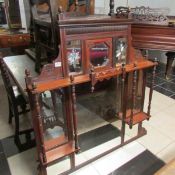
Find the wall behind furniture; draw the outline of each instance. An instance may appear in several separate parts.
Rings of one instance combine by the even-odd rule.
[[[142,6],[148,6],[154,8],[163,8],[165,7],[170,9],[170,13],[168,14],[173,15],[175,15],[175,1],[173,0],[153,0],[155,1],[151,0],[128,0],[128,3],[129,7]],[[109,0],[95,0],[95,2],[96,12],[100,11],[101,14],[107,14],[109,11]],[[115,9],[118,6],[127,6],[127,0],[115,0]]]

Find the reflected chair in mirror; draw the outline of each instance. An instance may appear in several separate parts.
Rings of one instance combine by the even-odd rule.
[[[15,125],[15,136],[17,137],[21,134],[22,134],[27,131],[26,130],[20,131],[20,117],[28,117],[23,114],[29,113],[27,112],[31,111],[28,109],[28,104],[26,100],[24,98],[20,93],[17,86],[13,85],[12,80],[11,81],[7,68],[6,70],[6,66],[3,60],[3,58],[0,58],[0,67],[1,73],[3,80],[5,88],[7,93],[9,109],[9,124],[12,124],[12,120],[14,117]],[[29,129],[30,131],[33,129]]]
[[[59,64],[57,58],[53,64],[48,64],[43,66],[41,73],[38,77],[34,78],[30,77],[30,72],[26,70],[26,83],[31,109],[37,147],[39,164],[39,171],[41,175],[47,175],[47,167],[55,162],[59,161],[66,157],[70,157],[70,167],[68,163],[66,167],[75,168],[75,152],[78,152],[77,136],[75,123],[76,123],[75,115],[75,111],[73,111],[73,107],[70,103],[70,100],[74,100],[73,96],[74,92],[72,92],[72,98],[69,97],[70,90],[68,86],[70,85],[71,80],[73,84],[73,79],[68,78],[65,82],[62,75],[62,71],[60,67],[55,67],[56,64]],[[42,86],[43,82],[47,82],[50,78],[53,80],[39,91],[38,87]],[[58,83],[55,87],[53,83],[54,80]],[[69,112],[70,106],[73,112]]]

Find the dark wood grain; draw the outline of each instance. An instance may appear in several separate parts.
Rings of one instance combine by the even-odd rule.
[[[34,61],[30,59],[31,58],[26,55],[17,55],[19,56],[15,56],[7,57],[3,58],[5,64],[10,74],[10,75],[14,81],[17,85],[20,91],[27,100],[27,95],[25,91],[26,87],[25,78],[25,71],[26,69],[30,70],[32,76],[34,77],[38,75],[38,74],[34,69],[35,64]]]

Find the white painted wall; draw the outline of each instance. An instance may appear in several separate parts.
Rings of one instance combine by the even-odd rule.
[[[129,7],[144,6],[148,6],[154,8],[161,8],[165,7],[170,9],[170,13],[169,14],[171,15],[175,15],[175,0],[128,0],[128,3]],[[96,13],[97,12],[101,11],[100,12],[100,13],[107,14],[109,11],[109,0],[95,0]],[[115,4],[116,8],[118,6],[126,6],[127,4],[127,0],[115,0]]]
[[[22,27],[26,29],[27,31],[29,29],[30,23],[30,15],[29,2],[25,0],[19,0],[19,5],[20,9],[21,19]]]

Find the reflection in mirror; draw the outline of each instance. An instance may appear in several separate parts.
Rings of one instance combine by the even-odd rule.
[[[1,1],[0,2],[0,24],[2,25],[7,24],[6,16],[5,11],[5,5],[3,0]]]
[[[78,74],[82,72],[82,60],[81,45],[81,41],[79,40],[74,40],[72,41],[68,41],[67,44],[67,57],[68,61],[69,69],[70,74]]]
[[[44,128],[44,139],[48,141],[54,139],[59,138],[59,142],[56,144],[62,144],[66,142],[67,142],[67,131],[65,115],[64,102],[64,96],[63,92],[59,89],[58,90],[46,91],[44,93],[40,94],[40,99],[41,113],[42,121]]]
[[[106,43],[104,42],[102,43],[97,43],[93,45],[90,49],[90,60],[91,64],[95,67],[107,66],[108,65],[110,60],[109,59],[109,49]]]
[[[119,145],[121,140],[120,134],[121,126],[121,121],[118,120],[117,116],[120,107],[119,103],[120,99],[117,98],[120,97],[116,94],[120,91],[117,90],[118,88],[117,78],[113,78],[115,79],[106,80],[102,82],[98,82],[95,87],[95,91],[91,94],[91,84],[87,83],[83,85],[76,85],[76,91],[78,95],[77,98],[77,111],[78,123],[79,143],[81,151],[85,153],[89,159],[94,157],[100,154],[100,151],[93,151],[93,154],[90,153],[92,149],[95,150],[95,149],[99,150],[99,148],[103,147],[103,152],[108,150],[115,146]]]
[[[127,44],[127,39],[125,38],[119,38],[115,40],[115,57],[114,64],[115,64],[114,66],[122,64],[126,64],[127,54],[127,49],[128,45]]]

